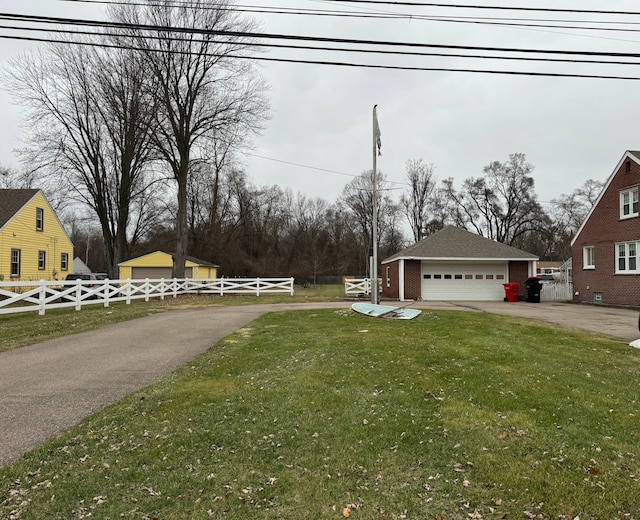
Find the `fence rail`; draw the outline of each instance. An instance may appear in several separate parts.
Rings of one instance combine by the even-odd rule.
[[[556,282],[554,283],[543,283],[542,286],[540,296],[541,301],[571,301],[573,298],[572,282]],[[345,281],[345,295],[370,295],[371,291],[371,282],[369,278],[361,279],[349,279]]]
[[[144,299],[174,297],[185,294],[209,294],[222,296],[226,294],[253,294],[257,296],[276,293],[294,295],[294,278],[245,278],[241,279],[221,278],[209,280],[177,279],[107,280],[42,281],[36,282],[0,282],[0,314],[6,314],[37,311],[40,315],[44,315],[46,310],[73,307],[78,311],[84,306],[101,304],[107,308],[111,302],[124,302],[128,304],[135,299]]]

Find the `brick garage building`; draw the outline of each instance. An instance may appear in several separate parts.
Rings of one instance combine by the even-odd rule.
[[[520,295],[526,295],[525,283],[528,277],[535,275],[538,257],[531,254],[456,227],[447,227],[442,230],[382,261],[382,296],[389,299],[406,300],[489,300],[502,301],[505,296],[503,284],[509,282],[516,282],[520,284]]]
[[[596,202],[572,241],[572,256],[574,301],[582,303],[598,303],[627,306],[640,307],[640,216],[638,204],[638,195],[640,183],[640,151],[627,151],[623,156],[606,182]]]

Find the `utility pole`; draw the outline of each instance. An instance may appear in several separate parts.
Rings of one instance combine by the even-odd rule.
[[[380,153],[381,145],[381,134],[377,117],[377,105],[373,106],[373,148],[372,197],[372,246],[373,250],[371,272],[371,300],[372,304],[379,304],[378,274],[378,211],[377,207],[378,203],[377,198],[377,158]]]

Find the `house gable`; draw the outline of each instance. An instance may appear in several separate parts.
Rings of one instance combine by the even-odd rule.
[[[57,216],[40,190],[0,190],[0,278],[7,280],[52,280],[64,278],[65,273],[72,271],[73,245]]]
[[[620,269],[619,246],[626,248],[625,244],[632,244],[630,252],[640,247],[640,217],[637,213],[628,215],[621,215],[621,193],[637,192],[640,182],[640,151],[626,151],[608,178],[594,205],[585,219],[572,241],[572,252],[574,301],[585,303],[598,303],[636,306],[640,305],[640,267],[626,272]],[[634,262],[639,260],[637,250]],[[622,262],[630,262],[625,257]]]

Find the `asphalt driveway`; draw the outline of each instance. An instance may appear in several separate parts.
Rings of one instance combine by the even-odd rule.
[[[149,384],[205,351],[218,341],[267,312],[280,310],[349,307],[351,302],[262,305],[235,307],[210,307],[168,312],[105,327],[98,330],[56,339],[22,348],[0,353],[0,467],[14,460],[23,453],[103,407]],[[618,337],[626,343],[640,337],[638,329],[638,312],[633,310],[554,303],[458,302],[424,302],[413,305],[418,308],[464,310],[527,317],[566,327],[578,328]]]

